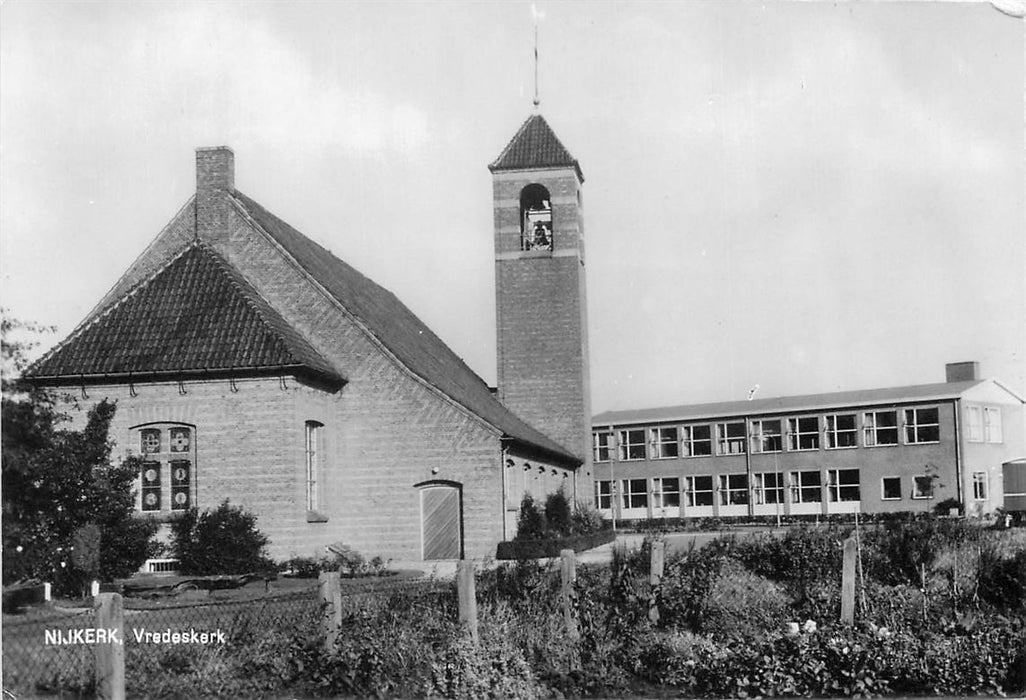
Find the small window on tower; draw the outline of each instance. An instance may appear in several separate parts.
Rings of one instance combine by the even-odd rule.
[[[552,217],[551,197],[547,189],[539,184],[530,184],[522,190],[520,199],[521,209],[521,249],[525,251],[544,250],[551,251],[553,246]]]

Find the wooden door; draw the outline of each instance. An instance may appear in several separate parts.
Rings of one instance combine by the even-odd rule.
[[[461,496],[459,487],[446,485],[434,485],[421,488],[423,560],[459,559],[461,555]]]

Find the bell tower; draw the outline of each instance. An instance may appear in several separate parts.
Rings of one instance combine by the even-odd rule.
[[[516,414],[579,456],[585,462],[578,479],[578,497],[591,497],[591,413],[582,204],[581,188],[584,180],[578,161],[569,153],[540,114],[530,115],[489,169],[493,178],[494,235],[496,270],[498,375],[498,398]]]

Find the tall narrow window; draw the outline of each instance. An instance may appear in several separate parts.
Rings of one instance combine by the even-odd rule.
[[[966,413],[967,440],[971,442],[983,442],[983,437],[981,407],[977,406],[966,406]]]
[[[307,421],[305,425],[306,445],[306,477],[307,511],[317,511],[320,507],[320,489],[322,450],[322,433],[323,425],[315,421]]]
[[[986,472],[974,472],[972,476],[973,495],[973,499],[979,501],[983,501],[987,500],[988,494],[988,480]]]
[[[161,511],[161,465],[159,462],[147,461],[142,464],[142,502],[141,509],[148,512]]]
[[[983,409],[983,432],[985,441],[991,443],[999,443],[1003,442],[1001,412],[999,408],[992,408],[988,407]]]

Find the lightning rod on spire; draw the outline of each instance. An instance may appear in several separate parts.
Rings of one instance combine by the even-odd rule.
[[[543,18],[544,14],[537,9],[536,5],[532,4],[531,8],[534,21],[534,96],[533,103],[536,110],[540,104],[539,90],[538,69],[539,60],[538,55],[538,29],[539,19]]]

